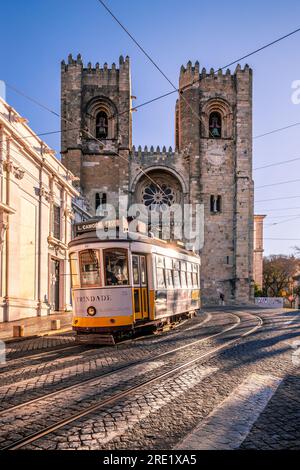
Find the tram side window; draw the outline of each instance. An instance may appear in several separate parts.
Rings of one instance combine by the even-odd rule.
[[[173,281],[172,270],[170,269],[166,269],[166,281],[167,287],[168,289],[172,289],[173,287]]]
[[[181,270],[180,274],[181,278],[181,284],[182,288],[186,288],[187,286],[187,277],[186,268],[186,264],[185,262],[181,262]]]
[[[148,285],[147,284],[147,280],[146,263],[146,259],[143,255],[140,259],[141,278],[141,282],[142,286]]]
[[[164,273],[164,269],[160,267],[158,267],[157,270],[157,289],[165,289],[166,287],[165,277]]]
[[[192,273],[193,281],[193,287],[198,287],[198,269],[197,265],[193,265],[193,275]]]
[[[174,282],[174,286],[175,288],[179,288],[181,287],[180,278],[180,274],[178,270],[174,270],[173,273]]]
[[[181,287],[180,276],[180,261],[178,260],[173,260],[173,274],[174,288],[176,289]]]
[[[132,258],[132,263],[133,277],[133,281],[134,285],[138,285],[140,284],[139,267],[139,260],[138,256],[133,255]]]
[[[77,264],[77,254],[75,253],[71,253],[70,256],[70,261],[71,279],[72,287],[75,288],[80,286],[78,269]]]
[[[164,267],[165,265],[165,260],[163,256],[156,255],[156,273],[157,285],[157,289],[166,289],[166,284],[165,271]]]
[[[99,254],[98,250],[94,250],[90,249],[92,250],[87,250],[80,253],[80,258],[81,280],[81,287],[88,286],[93,287],[100,286],[100,279],[99,258]]]
[[[189,288],[193,287],[192,269],[192,265],[189,263],[187,263],[187,284]]]
[[[127,250],[121,249],[105,249],[104,252],[104,261],[105,283],[106,286],[112,286],[127,285],[129,284],[128,275],[128,259]]]

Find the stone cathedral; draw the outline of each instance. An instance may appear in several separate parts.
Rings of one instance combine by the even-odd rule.
[[[98,206],[108,203],[118,206],[119,196],[128,197],[128,204],[143,203],[146,207],[167,198],[168,204],[203,203],[205,215],[204,246],[201,251],[202,265],[202,297],[204,305],[219,303],[220,293],[224,294],[226,303],[250,303],[253,299],[253,201],[254,191],[252,177],[252,70],[246,65],[243,69],[239,64],[234,73],[200,70],[198,62],[181,67],[179,79],[180,94],[175,106],[175,150],[151,146],[143,148],[132,146],[132,106],[130,60],[121,56],[118,64],[100,66],[89,63],[85,66],[80,55],[75,59],[70,55],[67,62],[63,61],[61,67],[62,163],[78,177],[78,184],[83,195],[87,199],[91,214],[95,213]],[[159,193],[163,185],[163,195]]]

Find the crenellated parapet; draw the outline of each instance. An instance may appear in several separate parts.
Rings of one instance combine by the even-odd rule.
[[[198,61],[196,61],[194,66],[190,60],[185,67],[182,64],[180,71],[180,76],[179,80],[180,88],[184,87],[193,83],[199,81],[200,75],[200,66]]]
[[[119,59],[119,66],[118,68],[114,62],[110,67],[107,63],[104,63],[102,68],[98,62],[93,66],[91,62],[89,62],[85,65],[82,59],[81,54],[78,54],[76,58],[73,58],[72,54],[69,54],[67,62],[64,59],[61,63],[62,70],[66,72],[68,71],[70,67],[76,67],[80,68],[85,71],[93,73],[113,73],[117,71],[125,69],[129,71],[130,65],[130,60],[129,56],[124,57],[121,55]]]
[[[130,153],[132,159],[144,161],[148,160],[152,162],[164,161],[169,160],[174,160],[178,156],[177,152],[170,147],[168,149],[164,145],[161,149],[160,146],[155,147],[153,146],[150,147],[146,146],[143,148],[140,146],[137,147],[133,146]]]
[[[243,69],[240,64],[237,65],[233,73],[228,67],[227,70],[223,69],[215,70],[212,67],[209,71],[205,68],[200,69],[199,63],[197,60],[194,65],[190,60],[186,66],[186,67],[182,65],[180,70],[179,87],[181,89],[194,85],[205,79],[206,80],[212,80],[215,82],[222,79],[222,82],[231,81],[236,77],[242,74],[248,75],[252,74],[252,70],[247,63]]]
[[[131,161],[137,162],[143,165],[171,165],[175,165],[179,162],[183,160],[181,153],[171,147],[167,148],[165,146],[161,148],[160,146],[155,147],[152,145],[151,147],[145,146],[143,149],[141,146],[137,147],[133,146],[131,149],[130,155]]]

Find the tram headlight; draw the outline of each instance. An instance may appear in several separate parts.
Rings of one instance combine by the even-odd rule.
[[[96,308],[92,306],[91,306],[87,308],[87,314],[90,316],[95,316],[96,314]]]

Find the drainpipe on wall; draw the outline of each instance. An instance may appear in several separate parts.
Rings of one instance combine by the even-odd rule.
[[[9,322],[9,295],[10,287],[9,283],[10,265],[10,218],[8,213],[7,218],[6,239],[5,243],[6,249],[6,261],[5,284],[5,308],[4,321]],[[7,138],[6,143],[6,205],[10,206],[10,174],[11,170],[10,153],[10,138]]]
[[[68,196],[67,192],[64,187],[63,191],[64,197],[63,196],[64,202],[63,208],[64,220],[64,244],[66,245],[68,242],[68,223],[69,219],[68,214]],[[67,302],[69,294],[66,288],[68,284],[67,283],[67,277],[66,279],[67,271],[68,255],[68,251],[64,251],[64,255],[63,284],[64,306],[64,310],[67,311],[68,309],[67,307],[70,302]]]
[[[39,171],[39,206],[38,229],[38,265],[37,288],[37,295],[38,299],[37,312],[37,316],[41,316],[42,314],[42,310],[41,287],[41,254],[42,248],[41,250],[42,234],[42,199],[43,195],[42,186],[43,164],[43,162],[40,166]],[[43,160],[44,162],[44,157]]]

